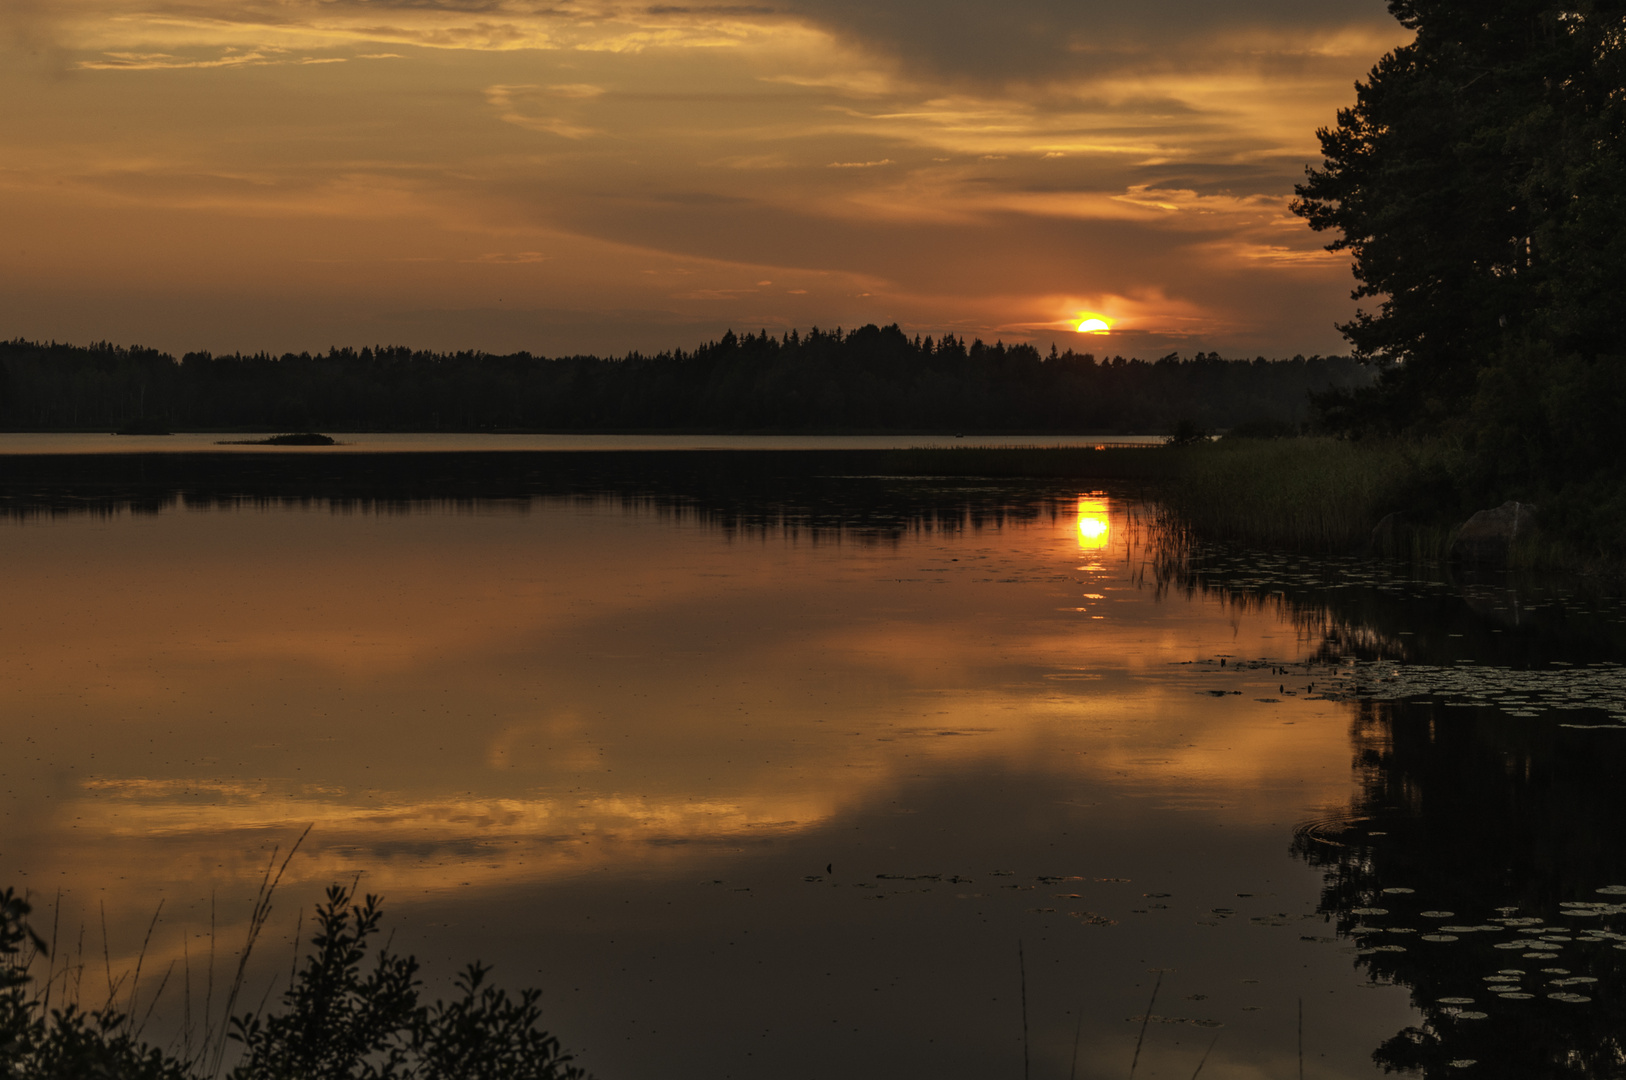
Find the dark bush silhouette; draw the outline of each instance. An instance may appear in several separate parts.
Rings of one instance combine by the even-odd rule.
[[[472,963],[459,978],[454,998],[424,1003],[416,958],[373,947],[383,913],[380,898],[370,895],[356,903],[352,889],[334,885],[316,911],[317,928],[303,962],[281,998],[281,1011],[232,1016],[229,1037],[242,1048],[237,1064],[222,1071],[220,1045],[207,1046],[190,1058],[178,1057],[143,1042],[130,1017],[110,1004],[87,1012],[73,1005],[50,1007],[50,987],[41,987],[28,972],[31,963],[47,946],[29,926],[30,905],[9,889],[0,894],[0,1076],[8,1080],[193,1080],[223,1075],[231,1080],[580,1080],[586,1076],[561,1049],[559,1040],[540,1027],[540,990],[526,989],[516,998],[486,982],[490,968]]]

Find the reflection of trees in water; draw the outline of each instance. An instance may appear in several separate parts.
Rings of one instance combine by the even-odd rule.
[[[1626,882],[1626,731],[1565,729],[1551,711],[1525,717],[1459,696],[1435,695],[1423,700],[1355,701],[1351,732],[1357,789],[1348,807],[1298,828],[1291,849],[1325,875],[1321,906],[1356,949],[1356,964],[1377,981],[1408,985],[1424,1020],[1385,1042],[1373,1056],[1386,1070],[1416,1070],[1429,1077],[1590,1078],[1626,1075],[1626,893],[1596,891]],[[1158,561],[1158,587],[1214,597],[1245,608],[1274,607],[1301,628],[1320,659],[1396,660],[1413,664],[1463,664],[1547,673],[1552,662],[1619,662],[1623,649],[1616,602],[1569,581],[1418,579],[1366,562],[1248,555],[1173,543]]]
[[[1599,895],[1597,888],[1626,882],[1626,848],[1620,832],[1626,820],[1626,744],[1619,733],[1570,730],[1485,708],[1451,707],[1435,703],[1364,703],[1358,705],[1352,727],[1358,785],[1341,830],[1322,826],[1299,830],[1292,850],[1325,873],[1321,910],[1336,917],[1340,935],[1354,940],[1360,964],[1376,980],[1407,984],[1426,1019],[1379,1047],[1374,1058],[1387,1068],[1421,1069],[1428,1075],[1489,1075],[1515,1077],[1606,1077],[1626,1074],[1626,953],[1614,947],[1626,941],[1625,896]],[[1487,980],[1507,971],[1523,972],[1498,984]],[[1581,996],[1589,1001],[1554,999],[1552,994]],[[1467,1059],[1479,1062],[1471,1068],[1450,1065]]]
[[[981,480],[963,477],[890,475],[891,471],[921,465],[908,451],[793,451],[751,452],[695,450],[662,453],[637,451],[260,454],[161,453],[13,458],[0,471],[0,518],[69,513],[154,513],[173,507],[303,506],[385,513],[439,506],[526,509],[534,499],[600,502],[702,520],[729,531],[840,534],[864,541],[894,540],[911,531],[954,531],[1057,516],[1056,496],[1077,495],[1076,482],[1050,478]]]
[[[1360,558],[1258,552],[1202,543],[1164,524],[1151,563],[1159,593],[1210,597],[1244,610],[1269,610],[1292,622],[1314,647],[1318,661],[1387,659],[1416,664],[1472,663],[1530,670],[1555,662],[1580,663],[1626,660],[1626,602],[1587,578],[1464,572],[1432,567],[1419,568]]]

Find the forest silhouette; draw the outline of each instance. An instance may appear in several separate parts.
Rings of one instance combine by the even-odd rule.
[[[417,351],[401,347],[333,349],[324,354],[169,354],[137,347],[0,342],[0,427],[15,430],[176,429],[466,431],[489,430],[612,431],[819,431],[1164,433],[1184,421],[1205,428],[1224,428],[1259,419],[1298,426],[1311,416],[1310,395],[1366,385],[1367,369],[1346,357],[1232,360],[1211,352],[1151,361],[1052,350],[1047,357],[1030,345],[907,336],[897,325],[860,329],[723,336],[696,349],[612,357]]]

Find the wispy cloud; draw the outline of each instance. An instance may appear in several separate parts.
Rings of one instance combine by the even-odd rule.
[[[579,124],[559,115],[546,115],[546,105],[554,98],[578,99],[597,96],[558,92],[552,88],[546,88],[532,84],[494,85],[485,89],[486,100],[498,113],[503,122],[532,131],[548,133],[569,139],[583,139],[599,133],[596,129]]]

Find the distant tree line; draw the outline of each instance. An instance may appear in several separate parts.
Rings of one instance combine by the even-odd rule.
[[[480,430],[988,431],[1162,433],[1183,421],[1214,429],[1262,419],[1296,426],[1309,417],[1309,395],[1358,386],[1369,381],[1361,365],[1345,357],[1233,360],[1211,353],[1149,361],[1055,351],[1045,356],[1031,345],[906,336],[897,325],[851,330],[726,335],[694,350],[612,357],[430,352],[397,347],[329,350],[326,354],[183,355],[102,344],[86,347],[13,341],[0,344],[0,427],[28,430],[111,428],[139,421],[177,429],[312,430]]]

